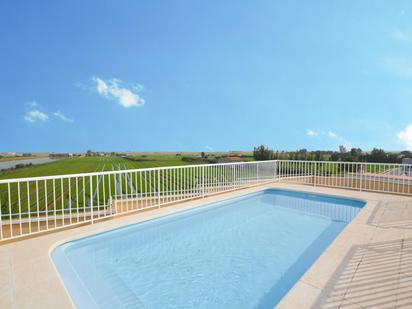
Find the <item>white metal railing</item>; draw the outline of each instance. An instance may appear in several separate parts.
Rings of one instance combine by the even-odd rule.
[[[274,180],[276,173],[276,161],[264,161],[260,162],[248,162],[151,168],[53,176],[0,180],[0,241],[86,223],[91,223],[121,213],[125,213],[152,208],[187,200],[238,189]]]
[[[404,164],[378,163],[350,162],[316,161],[305,161],[279,160],[277,163],[277,179],[281,181],[308,184],[315,186],[320,186],[359,190],[360,191],[365,191],[389,193],[407,195],[412,195],[412,165]]]
[[[0,180],[0,241],[86,223],[90,223],[119,214],[128,213],[201,197],[274,181],[320,186],[408,195],[412,195],[412,165],[394,164],[315,161],[271,160],[267,161],[165,167],[52,176]]]

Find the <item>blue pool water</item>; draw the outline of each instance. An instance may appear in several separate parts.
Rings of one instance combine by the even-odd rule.
[[[361,201],[273,189],[213,204],[74,241],[59,246],[52,253],[52,258],[77,308],[273,308],[301,276],[365,204]]]

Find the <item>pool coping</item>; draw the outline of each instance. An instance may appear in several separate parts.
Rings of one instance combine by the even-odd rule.
[[[365,205],[359,213],[344,229],[299,280],[295,284],[278,304],[276,308],[309,308],[322,302],[325,297],[329,297],[328,292],[328,284],[344,258],[353,245],[368,244],[376,234],[385,234],[376,226],[372,226],[368,220],[381,202],[402,201],[411,201],[409,197],[375,193],[280,183],[274,183],[221,194],[200,199],[188,201],[165,207],[121,217],[91,225],[88,225],[11,243],[0,245],[0,308],[73,308],[74,304],[64,286],[56,267],[51,258],[51,252],[58,246],[69,241],[133,224],[209,204],[272,188],[320,194],[366,201]],[[394,238],[405,237],[405,233],[412,232],[408,230],[393,236]],[[345,300],[344,295],[336,297],[336,302],[340,303]]]

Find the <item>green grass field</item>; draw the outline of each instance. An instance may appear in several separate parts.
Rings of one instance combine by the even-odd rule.
[[[6,184],[0,185],[0,202],[2,214],[10,213],[10,208],[12,213],[26,213],[30,210],[36,213],[37,207],[41,210],[47,209],[52,213],[58,210],[78,203],[85,206],[92,204],[106,203],[111,191],[111,197],[117,190],[117,194],[152,193],[157,192],[159,185],[162,190],[172,185],[176,189],[187,189],[196,185],[195,175],[186,170],[172,175],[170,172],[153,173],[127,173],[120,175],[113,175],[77,177],[43,181],[26,181],[8,186]],[[171,155],[157,155],[138,155],[128,158],[114,156],[108,157],[78,157],[16,169],[0,171],[0,179],[27,178],[39,176],[78,174],[92,172],[128,170],[157,167],[192,165],[202,160],[197,156],[190,157]],[[22,197],[19,202],[18,196]]]
[[[187,165],[192,163],[182,161],[182,157],[169,155],[154,155],[150,156],[134,156],[135,161],[120,157],[78,157],[37,165],[16,169],[0,171],[0,179],[20,178],[44,176],[57,175],[73,174],[93,172],[108,171],[116,170],[145,168],[167,166],[172,166]]]

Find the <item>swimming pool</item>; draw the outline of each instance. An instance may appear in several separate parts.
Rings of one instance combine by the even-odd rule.
[[[132,225],[63,244],[52,251],[52,258],[75,305],[79,308],[107,308],[122,307],[145,308],[273,308],[318,257],[363,207],[364,201],[275,189],[270,189]]]

